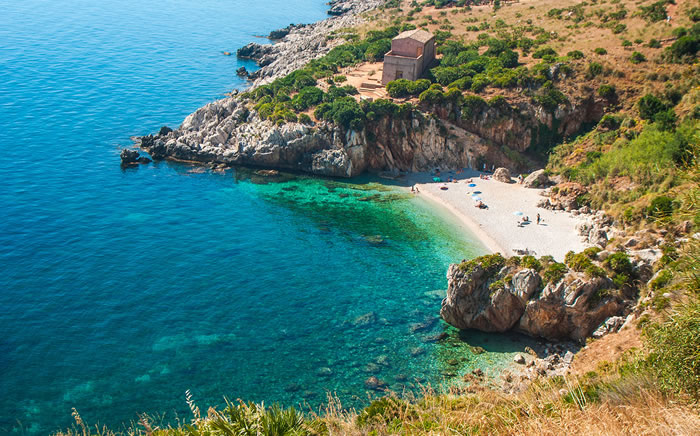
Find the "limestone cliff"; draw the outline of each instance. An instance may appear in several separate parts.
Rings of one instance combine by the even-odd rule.
[[[476,260],[451,265],[447,273],[448,283],[447,297],[442,302],[441,317],[450,324],[461,329],[474,329],[490,332],[501,332],[516,330],[532,336],[553,340],[583,340],[589,336],[608,318],[626,314],[634,306],[636,293],[630,285],[616,283],[606,276],[591,276],[568,269],[562,263],[559,269],[561,274],[555,278],[545,269],[542,275],[534,269],[521,267],[509,261],[510,265],[499,255],[490,255]]]

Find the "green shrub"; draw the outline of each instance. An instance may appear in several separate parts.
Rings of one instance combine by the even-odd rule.
[[[647,120],[653,120],[656,114],[666,109],[666,105],[657,97],[651,94],[647,94],[638,101],[637,105],[639,112],[641,118]]]
[[[646,20],[651,23],[660,21],[665,20],[667,16],[666,7],[667,0],[662,0],[654,3],[648,6],[640,6],[640,15]]]
[[[533,269],[538,272],[542,270],[542,264],[535,257],[530,255],[525,255],[527,256],[523,256],[521,264],[524,268]]]
[[[622,23],[617,23],[612,29],[612,30],[614,34],[619,34],[626,31],[627,27],[626,25]]]
[[[463,119],[471,119],[478,114],[484,109],[488,106],[485,100],[479,96],[471,95],[467,95],[464,99],[461,108],[461,115]]]
[[[382,60],[385,54],[391,50],[391,40],[387,38],[378,40],[369,44],[363,55],[364,59],[370,62],[376,62]]]
[[[646,61],[646,57],[641,53],[637,51],[634,51],[630,57],[629,60],[634,64],[638,64]]]
[[[695,23],[690,30],[679,28],[674,29],[674,34],[678,39],[669,47],[665,49],[664,57],[667,61],[677,63],[693,63],[696,59],[696,55],[700,47],[700,23]]]
[[[554,262],[550,262],[546,267],[543,274],[543,278],[546,283],[557,284],[565,275],[568,270],[565,264]]]
[[[597,265],[592,264],[588,266],[587,266],[584,271],[587,277],[592,278],[598,278],[605,277],[606,273],[604,269],[597,266]]]
[[[664,196],[659,196],[654,198],[650,204],[647,209],[647,217],[651,219],[662,219],[670,217],[672,215],[674,207],[673,205],[673,201],[670,197]]]
[[[416,81],[410,81],[406,79],[398,79],[390,82],[386,85],[387,93],[394,98],[400,98],[418,95],[426,90],[430,87],[430,81],[426,79],[420,79]]]
[[[538,104],[549,110],[554,110],[561,104],[567,103],[568,99],[562,92],[557,89],[553,87],[542,87],[534,97],[533,100]]]
[[[364,113],[353,97],[341,97],[329,103],[323,103],[316,108],[314,115],[316,118],[328,121],[333,121],[347,129],[360,130],[364,127]]]
[[[595,48],[594,51],[595,54],[601,55],[605,55],[607,54],[607,50],[603,48]]]
[[[475,267],[479,266],[486,271],[486,275],[492,275],[499,271],[505,264],[506,260],[498,253],[481,256],[471,260],[463,262],[459,264],[459,269],[467,274],[471,274]]]
[[[300,115],[299,113],[298,121],[303,124],[312,124],[312,120],[309,115],[305,114],[306,113],[301,113]]]
[[[653,38],[649,40],[648,47],[651,48],[659,48],[661,47],[661,43],[657,40]]]
[[[574,51],[569,51],[567,54],[567,56],[573,59],[580,59],[584,58],[584,53],[579,50],[572,50]]]
[[[570,250],[565,257],[565,261],[568,266],[575,271],[579,272],[583,272],[588,268],[594,265],[589,257],[584,253],[579,253],[577,254]]]
[[[556,57],[558,55],[556,51],[550,47],[544,47],[535,51],[532,55],[532,57],[536,59],[540,59],[547,55]]]
[[[649,285],[652,290],[656,291],[668,285],[671,281],[673,277],[673,273],[668,269],[664,269],[659,271],[655,278],[650,281]]]
[[[399,419],[407,415],[411,416],[411,411],[408,404],[396,398],[388,397],[384,397],[373,401],[358,414],[356,420],[357,426],[361,428],[369,426],[373,424],[387,424],[396,419]]]
[[[622,41],[622,46],[625,47],[631,47],[633,45],[631,41],[625,39],[625,40]]]
[[[691,298],[691,300],[681,306],[661,323],[650,324],[644,330],[644,336],[651,351],[648,357],[649,367],[657,377],[658,382],[666,390],[677,392],[686,392],[696,399],[700,398],[700,333],[700,302],[695,298]]]
[[[582,253],[589,258],[593,260],[597,259],[598,253],[599,253],[603,250],[600,247],[594,246],[593,247],[589,247],[585,249],[584,249]]]
[[[314,86],[309,86],[300,90],[298,94],[293,97],[291,101],[294,108],[299,111],[303,111],[318,104],[322,102],[324,96],[324,92],[320,89]]]
[[[595,62],[591,62],[590,64],[589,62],[588,72],[590,76],[594,77],[601,74],[603,71],[603,66],[599,63]]]
[[[610,100],[615,98],[616,94],[616,89],[613,85],[605,84],[604,84],[599,87],[598,91],[598,95],[602,97],[603,98]]]

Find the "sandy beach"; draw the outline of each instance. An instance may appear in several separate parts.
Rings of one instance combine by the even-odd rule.
[[[419,191],[418,195],[455,215],[490,250],[508,256],[518,254],[517,250],[527,250],[536,256],[551,255],[558,261],[563,261],[565,254],[571,250],[578,252],[586,248],[575,228],[576,224],[583,220],[567,212],[546,210],[535,206],[542,198],[542,189],[526,188],[516,182],[508,184],[492,179],[480,179],[478,171],[466,170],[460,174],[453,172],[445,172],[440,175],[444,181],[452,177],[456,182],[439,183],[433,181],[433,175],[426,173],[410,173],[406,178],[409,187],[415,185]],[[474,195],[478,196],[488,208],[483,210],[475,206]],[[519,227],[517,222],[523,218],[514,213],[521,212],[531,220]],[[541,220],[539,225],[536,219],[539,212]],[[469,186],[469,178],[474,186]],[[447,189],[441,190],[444,185]]]

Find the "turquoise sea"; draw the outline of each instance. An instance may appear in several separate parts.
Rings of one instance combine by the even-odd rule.
[[[71,425],[71,407],[75,407],[86,421],[118,427],[145,412],[171,421],[190,418],[184,395],[189,388],[199,408],[222,404],[224,397],[316,408],[325,403],[327,392],[335,393],[346,407],[360,407],[368,401],[364,380],[374,374],[396,391],[420,390],[420,386],[454,380],[475,367],[494,372],[526,345],[521,337],[460,333],[438,320],[448,263],[483,253],[485,249],[447,217],[434,214],[428,206],[397,189],[379,184],[370,178],[342,181],[300,176],[261,178],[246,170],[217,173],[165,162],[123,170],[119,166],[119,148],[131,145],[128,137],[156,131],[164,123],[175,127],[191,111],[233,89],[246,86],[234,73],[241,64],[252,70],[256,66],[223,55],[274,29],[324,18],[327,7],[322,0],[203,1],[161,0],[143,1],[29,0],[5,2],[0,22],[0,334],[0,434],[45,434]],[[482,346],[487,353],[473,354],[470,346]]]

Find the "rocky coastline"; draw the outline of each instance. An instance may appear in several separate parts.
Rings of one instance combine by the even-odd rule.
[[[293,25],[271,32],[270,38],[275,40],[275,44],[260,44],[256,42],[252,42],[236,51],[239,58],[254,60],[262,68],[248,75],[253,88],[270,82],[277,78],[282,77],[304,66],[311,60],[324,55],[334,47],[344,42],[342,35],[333,39],[327,39],[329,35],[342,29],[356,26],[364,21],[361,14],[384,4],[385,0],[337,0],[329,2],[329,12],[330,18],[308,25]]]
[[[604,102],[593,96],[583,97],[553,111],[525,102],[507,108],[485,107],[468,119],[462,119],[459,109],[449,106],[420,108],[401,118],[383,118],[368,124],[360,131],[325,122],[310,124],[295,122],[274,123],[259,116],[242,94],[235,93],[229,97],[210,103],[190,114],[177,129],[164,128],[156,134],[137,138],[138,146],[156,160],[168,159],[203,163],[222,167],[243,166],[297,171],[332,177],[354,177],[366,171],[429,171],[435,168],[478,168],[484,159],[499,166],[514,167],[502,148],[509,147],[521,152],[539,141],[538,136],[543,129],[564,136],[577,131],[582,125],[600,119]],[[448,271],[448,295],[442,304],[441,317],[450,324],[461,329],[476,329],[491,332],[515,330],[550,341],[582,341],[605,326],[609,320],[627,316],[636,302],[636,295],[628,289],[623,292],[608,292],[615,289],[609,276],[588,278],[579,272],[569,272],[561,281],[549,282],[536,269],[501,266],[497,271],[489,271],[478,264],[468,270],[453,264]],[[330,33],[361,24],[363,13],[384,4],[383,0],[345,0],[331,2],[331,18],[310,25],[293,25],[272,33],[278,42],[271,45],[251,43],[238,50],[237,57],[255,60],[261,68],[248,76],[253,89],[293,72],[343,42],[342,34],[329,40]],[[613,230],[612,224],[599,217],[579,230],[589,243],[604,246]],[[529,365],[535,373],[556,371],[564,362],[570,364],[573,356],[571,347],[561,345],[559,354],[544,363]],[[577,206],[553,197],[542,202],[541,207],[577,210]],[[527,185],[537,186],[545,176],[540,172],[533,175]],[[125,157],[133,163],[140,158],[130,154]],[[619,322],[612,322],[608,331],[614,331]]]

